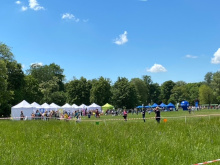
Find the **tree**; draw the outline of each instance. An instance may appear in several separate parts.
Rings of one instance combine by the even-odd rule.
[[[0,42],[0,60],[8,61],[12,62],[10,61],[14,61],[14,58],[13,53],[12,53],[10,48],[6,45]]]
[[[162,102],[166,104],[167,104],[170,97],[172,93],[173,92],[171,92],[175,85],[175,83],[171,80],[164,82],[161,86],[161,94]]]
[[[218,71],[214,73],[213,74],[213,79],[211,83],[211,85],[213,88],[215,97],[216,97],[220,96],[220,72]]]
[[[142,80],[138,78],[135,78],[131,79],[131,84],[133,84],[136,90],[138,98],[138,103],[139,105],[143,104],[147,105],[148,104],[147,99],[148,99],[148,95],[149,89],[148,91],[146,83]]]
[[[150,84],[150,98],[153,104],[154,103],[158,103],[162,100],[160,100],[161,89],[158,83],[154,83]]]
[[[87,79],[83,77],[82,76],[79,80],[75,78],[75,79],[71,81],[66,84],[67,102],[72,104],[74,103],[78,105],[81,105],[83,103],[87,105],[91,104],[90,103],[90,91],[92,87],[90,81],[87,81]]]
[[[213,91],[209,86],[205,85],[201,85],[203,86],[200,86],[199,91],[199,96],[200,104],[209,104],[209,105],[211,104],[213,100],[213,95],[214,97],[213,92]]]
[[[212,72],[208,72],[208,74],[207,72],[204,78],[205,82],[207,85],[211,85],[211,83],[213,79],[213,73]]]
[[[112,87],[112,92],[113,94],[112,98],[113,104],[114,104],[116,108],[122,108],[124,107],[128,108],[132,108],[136,107],[138,103],[136,90],[135,89],[134,85],[129,82],[127,78],[122,77],[118,77],[118,79]]]
[[[57,77],[58,80],[59,90],[62,91],[64,90],[64,83],[63,83],[65,76],[64,77],[63,72],[64,70],[59,67],[61,66],[54,64],[56,63],[51,63],[53,64],[48,65],[32,64],[29,70],[27,70],[28,75],[32,75],[33,77],[39,81],[39,83],[46,82],[51,80],[55,77]]]
[[[111,98],[112,94],[111,91],[111,87],[110,83],[111,83],[109,79],[106,79],[102,77],[100,77],[97,82],[96,80],[92,85],[92,87],[90,93],[90,100],[91,104],[92,102],[96,103],[100,105],[104,105],[104,104],[109,102]]]
[[[145,102],[150,103],[151,103],[152,99],[151,97],[151,93],[149,92],[151,92],[150,87],[151,84],[153,83],[151,79],[151,76],[144,75],[143,78],[144,83],[145,81],[146,87],[147,97],[147,101]]]
[[[40,90],[39,86],[39,82],[32,76],[30,75],[26,75],[24,79],[25,83],[24,90],[25,100],[31,103],[34,102],[43,103],[43,101],[41,101],[43,97],[43,95]]]

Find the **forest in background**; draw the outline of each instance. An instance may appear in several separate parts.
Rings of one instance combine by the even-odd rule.
[[[95,103],[101,106],[106,103],[110,103],[116,107],[114,108],[125,108],[130,109],[142,104],[147,105],[155,103],[159,104],[163,102],[166,104],[170,102],[174,104],[179,103],[184,100],[189,101],[190,105],[194,105],[195,100],[199,99],[200,104],[220,103],[220,72],[218,71],[214,73],[208,71],[204,78],[204,82],[188,83],[181,81],[174,82],[171,80],[163,82],[161,85],[152,81],[151,77],[147,75],[143,75],[142,78],[133,78],[129,80],[125,77],[118,77],[116,82],[112,83],[111,79],[102,76],[96,79],[88,80],[82,75],[80,79],[74,78],[69,81],[65,80],[64,70],[59,65],[52,63],[48,65],[32,64],[29,69],[24,72],[20,63],[16,61],[10,47],[3,43],[0,43],[0,115],[9,116],[11,111],[11,107],[24,100],[28,101],[29,103],[36,102],[42,105],[45,101],[49,104],[53,102],[59,105],[63,105],[66,103],[79,105],[83,103],[89,105]]]

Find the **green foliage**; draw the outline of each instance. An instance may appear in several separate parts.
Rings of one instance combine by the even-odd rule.
[[[92,87],[90,93],[90,102],[93,103],[97,103],[99,105],[104,105],[106,103],[110,102],[111,96],[112,96],[111,89],[111,84],[110,86],[111,81],[108,79],[102,78],[104,77],[100,77],[97,81],[92,84]]]
[[[147,87],[146,83],[141,79],[137,78],[133,78],[132,80],[131,78],[131,84],[133,84],[136,90],[138,99],[138,104],[140,105],[145,104],[145,105],[149,104],[147,102],[149,89]]]
[[[171,92],[175,85],[175,83],[171,80],[164,82],[161,86],[161,98],[163,103],[168,104],[168,101],[172,93],[173,92]]]
[[[10,48],[6,45],[0,42],[0,60],[9,61],[13,61],[14,59],[13,53],[12,53]]]
[[[209,86],[205,85],[201,85],[203,86],[200,86],[199,90],[199,94],[200,104],[211,104],[213,100],[213,95],[214,97],[213,92],[213,91]]]
[[[129,82],[127,78],[122,77],[118,77],[118,79],[113,86],[112,89],[113,97],[112,95],[113,106],[114,104],[116,108],[121,108],[125,106],[125,107],[129,109],[129,108],[133,108],[137,106],[137,99],[138,99],[136,91],[134,85]]]
[[[83,77],[82,77],[78,80],[79,79],[75,79],[71,81],[66,84],[67,102],[71,104],[75,104],[80,105],[83,103],[87,105],[91,104],[90,103],[90,91],[92,87],[90,81],[87,81],[87,79]]]

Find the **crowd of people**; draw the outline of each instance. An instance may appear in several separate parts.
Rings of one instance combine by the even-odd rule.
[[[31,115],[31,119],[34,120],[42,120],[59,119],[59,120],[66,119],[71,119],[76,118],[77,120],[82,118],[80,117],[83,116],[88,116],[90,119],[93,114],[96,118],[100,118],[100,113],[97,108],[96,110],[90,111],[85,110],[84,112],[82,111],[73,111],[75,112],[66,111],[60,112],[59,110],[55,111],[55,110],[41,112],[38,110],[36,110],[35,114],[34,111]],[[20,120],[26,120],[25,114],[21,110],[20,116]]]
[[[93,111],[89,111],[85,110],[84,113],[84,115],[82,111],[75,111],[71,113],[72,112],[63,111],[62,114],[59,110],[55,111],[54,110],[48,111],[47,110],[44,112],[43,113],[38,110],[36,110],[35,114],[34,111],[31,115],[31,119],[34,120],[45,120],[56,119],[63,120],[61,119],[68,120],[75,118],[78,120],[81,120],[81,116],[88,116],[90,119],[93,114],[96,118],[100,118],[100,113],[98,109],[97,109]],[[106,115],[110,114],[115,115],[123,114],[124,121],[127,121],[128,113],[129,113],[125,108],[122,113],[121,113],[120,109],[119,111],[112,112],[109,110],[106,111]],[[155,118],[158,123],[160,123],[160,111],[159,107],[156,107],[154,110],[155,114]],[[149,113],[150,115],[151,111],[145,109],[145,108],[141,111],[144,123],[146,121],[145,118],[146,112],[148,111],[148,115]],[[21,120],[26,120],[24,113],[21,110],[20,119]],[[133,112],[131,109],[131,113],[134,114]],[[136,109],[136,111],[138,115],[138,111]]]

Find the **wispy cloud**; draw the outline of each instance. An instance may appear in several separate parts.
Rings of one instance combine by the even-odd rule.
[[[16,1],[15,3],[19,5],[21,4],[21,1]]]
[[[155,73],[162,72],[167,72],[166,68],[159,64],[155,64],[149,69],[146,70],[149,72]]]
[[[44,10],[44,7],[40,6],[38,2],[36,1],[38,0],[29,0],[29,5],[30,9],[32,9],[36,11],[40,10]]]
[[[83,23],[84,21],[85,23],[89,21],[89,19],[83,19]]]
[[[34,67],[43,66],[43,63],[41,62],[34,62],[36,63],[31,63],[31,66]]]
[[[218,50],[214,53],[214,57],[211,59],[211,63],[214,64],[219,64],[220,62],[220,48],[218,48]]]
[[[26,11],[28,8],[29,7],[23,6],[21,8],[22,11]]]
[[[188,55],[184,56],[187,58],[191,58],[195,59],[199,57],[198,56]]]
[[[128,43],[127,35],[127,31],[124,31],[124,33],[120,35],[119,34],[119,38],[116,38],[114,41],[114,43],[118,45],[122,45],[126,43],[127,41]]]
[[[62,19],[67,20],[72,20],[76,22],[79,22],[79,18],[76,18],[73,14],[69,13],[66,13],[62,15]]]

